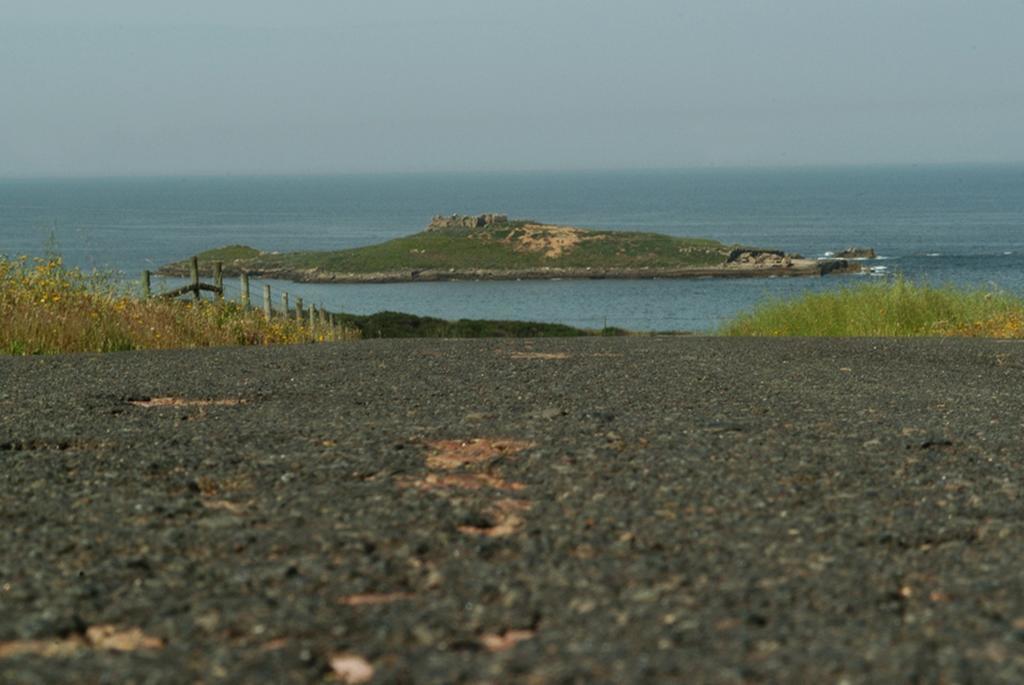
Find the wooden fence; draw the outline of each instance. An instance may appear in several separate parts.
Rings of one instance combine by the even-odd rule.
[[[164,298],[177,298],[191,293],[194,301],[201,301],[201,291],[212,292],[217,300],[223,300],[225,293],[223,274],[223,263],[219,261],[213,263],[213,284],[204,283],[200,281],[197,256],[190,259],[190,282],[172,290],[153,295],[151,285],[152,275],[150,271],[143,271],[141,282],[143,296],[146,300],[153,297]],[[306,323],[314,332],[318,326],[336,326],[335,315],[313,304],[306,308],[301,297],[295,297],[294,312],[289,307],[289,293],[283,292],[281,296],[281,310],[275,310],[272,305],[271,285],[265,283],[262,288],[264,317],[269,320],[275,316],[294,317],[296,321]],[[243,271],[239,278],[239,302],[247,310],[251,305],[249,275]]]

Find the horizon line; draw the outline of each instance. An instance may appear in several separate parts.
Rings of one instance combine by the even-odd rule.
[[[208,172],[199,171],[179,172],[128,172],[65,174],[0,174],[0,181],[89,180],[166,179],[291,178],[368,177],[404,176],[576,174],[654,173],[734,171],[791,171],[900,168],[1005,167],[1024,166],[1024,160],[1010,161],[878,162],[854,162],[750,164],[717,164],[682,166],[633,166],[580,168],[460,169],[365,170],[361,171],[234,171]]]

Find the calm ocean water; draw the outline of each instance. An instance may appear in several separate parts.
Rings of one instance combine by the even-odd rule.
[[[421,230],[434,214],[498,211],[515,216],[587,227],[653,231],[779,248],[813,257],[852,245],[874,247],[883,258],[870,263],[882,272],[932,282],[1024,292],[1024,166],[936,167],[568,173],[392,175],[316,177],[0,180],[0,255],[41,254],[53,248],[71,265],[116,270],[133,279],[143,270],[219,245],[241,243],[268,250],[324,250],[362,246]],[[284,290],[330,309],[364,313],[388,309],[449,318],[503,318],[559,322],[588,327],[614,325],[636,330],[705,330],[766,298],[790,297],[805,291],[844,287],[871,275],[826,278],[713,280],[460,282],[372,285],[303,285],[271,281],[275,294]]]

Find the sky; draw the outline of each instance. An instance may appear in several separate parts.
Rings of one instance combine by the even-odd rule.
[[[251,174],[689,168],[693,167],[1024,162],[1024,0],[515,0],[291,0],[92,0],[0,0],[0,176]]]

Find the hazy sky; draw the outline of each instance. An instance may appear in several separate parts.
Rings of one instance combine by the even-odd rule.
[[[0,0],[0,172],[2,176],[546,169],[685,167],[693,166],[1024,161],[1024,0],[619,0],[291,0],[92,0]]]

